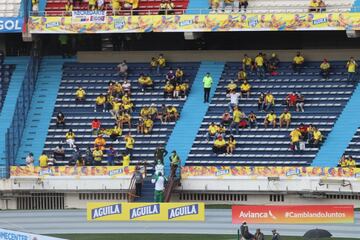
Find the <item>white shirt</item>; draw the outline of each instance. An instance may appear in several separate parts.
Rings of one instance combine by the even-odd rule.
[[[123,83],[122,86],[124,90],[125,91],[129,91],[131,87],[131,85],[128,81],[127,83]]]
[[[240,95],[239,93],[231,93],[226,95],[228,96],[226,97],[230,97],[230,103],[236,105],[238,105],[238,102]]]
[[[35,159],[31,156],[27,156],[26,158],[26,162],[27,166],[33,166],[34,160]]]
[[[164,174],[164,165],[160,164],[157,164],[155,167],[155,173],[157,176],[159,172],[161,172],[163,176]]]
[[[164,191],[165,179],[163,176],[159,176],[156,178],[151,180],[153,184],[154,182],[155,184],[155,190],[158,191]]]

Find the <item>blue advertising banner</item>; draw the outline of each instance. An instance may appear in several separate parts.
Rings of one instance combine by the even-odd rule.
[[[11,33],[22,32],[23,22],[23,18],[17,17],[8,17],[10,18],[4,17],[0,17],[0,33]]]

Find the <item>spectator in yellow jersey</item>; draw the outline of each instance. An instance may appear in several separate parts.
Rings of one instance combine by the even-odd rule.
[[[93,158],[94,162],[93,160],[95,166],[100,166],[102,165],[103,155],[103,151],[98,147],[94,149],[92,153]]]
[[[149,118],[145,118],[144,121],[144,134],[151,134],[153,128],[153,124],[154,124],[152,120]]]
[[[150,111],[148,106],[144,106],[140,111],[140,115],[142,118],[149,117],[150,117]]]
[[[181,89],[181,85],[178,83],[176,83],[173,93],[173,98],[175,99],[179,98],[180,93]]]
[[[241,85],[240,90],[241,88],[240,96],[241,94],[241,97],[242,99],[245,94],[247,99],[248,97],[249,99],[250,95],[251,85],[246,81],[248,80],[245,80]]]
[[[116,119],[120,114],[122,109],[122,104],[120,100],[116,99],[113,101],[112,102],[112,110],[110,111],[112,116]]]
[[[309,144],[315,147],[318,147],[321,142],[322,142],[323,138],[323,136],[319,129],[318,130],[315,126],[314,128],[313,132],[312,136],[312,137],[313,138],[309,139]]]
[[[316,0],[310,0],[309,7],[309,12],[317,12],[318,10],[318,1]]]
[[[75,148],[75,134],[72,129],[68,129],[70,130],[67,132],[65,136],[66,140],[66,143],[69,144],[70,149],[71,148]]]
[[[130,155],[131,157],[134,147],[135,141],[133,137],[132,137],[130,132],[124,137],[125,145],[126,153]]]
[[[101,134],[97,136],[94,142],[94,146],[95,148],[99,148],[101,150],[105,150],[106,141],[105,140]]]
[[[242,69],[246,72],[253,71],[253,62],[251,58],[246,54],[245,54],[243,59],[242,60]]]
[[[299,51],[293,59],[293,63],[292,64],[293,70],[294,72],[299,74],[303,66],[304,62],[304,58]]]
[[[158,110],[155,104],[153,102],[149,108],[149,118],[153,120],[155,120],[158,114]]]
[[[175,106],[168,106],[167,109],[166,122],[176,121],[175,122],[178,120],[179,116],[178,112]]]
[[[110,139],[114,142],[114,141],[117,142],[118,142],[118,137],[122,135],[122,129],[115,123],[110,135]]]
[[[92,11],[96,10],[96,0],[88,0],[88,10]]]
[[[76,101],[83,101],[85,100],[86,94],[85,90],[81,87],[79,87],[76,92],[75,95],[77,96],[75,97]]]
[[[230,126],[230,131],[232,135],[233,133],[233,129],[235,128],[236,130],[236,134],[239,134],[239,124],[241,120],[242,114],[242,113],[238,107],[236,106],[235,105],[233,112],[232,122]]]
[[[164,98],[170,98],[168,97],[173,96],[174,87],[171,83],[170,85],[170,81],[167,81],[164,87]]]
[[[123,152],[122,156],[123,156],[122,166],[125,167],[129,166],[130,164],[130,156],[127,152]]]
[[[176,80],[178,83],[182,83],[184,74],[183,70],[179,67],[178,67],[175,72]]]
[[[150,86],[150,88],[154,89],[154,86],[153,81],[149,75],[146,75],[142,73],[139,78],[138,81],[141,87],[143,93],[147,88],[149,88]]]
[[[298,128],[294,129],[294,130],[290,132],[291,145],[290,146],[293,151],[300,151],[300,139],[302,135],[299,129]]]
[[[160,54],[157,59],[157,71],[158,75],[160,73],[160,69],[164,68],[166,65],[166,60],[163,55],[164,54]]]
[[[232,79],[229,84],[227,86],[227,93],[229,93],[233,91],[236,91],[237,87],[237,85]]]
[[[236,141],[233,135],[230,135],[230,136],[227,142],[227,148],[226,150],[227,154],[232,155],[236,147]]]
[[[276,125],[277,117],[273,110],[271,112],[267,114],[264,120],[264,127],[267,128],[269,124],[272,124],[273,128],[276,128]]]
[[[166,0],[162,0],[159,6],[159,10],[158,14],[161,15],[165,15],[167,7],[167,3]]]
[[[185,82],[181,84],[180,87],[180,95],[181,97],[186,99],[189,93],[189,84],[186,82]]]
[[[95,103],[94,112],[100,111],[105,112],[106,98],[107,97],[102,94],[101,94],[96,98]]]
[[[264,58],[262,54],[263,53],[259,53],[256,57],[254,61],[255,62],[255,66],[257,74],[257,75],[259,78],[260,79],[264,79],[265,75],[265,65],[264,67],[265,63]]]
[[[121,9],[120,0],[111,0],[111,8],[113,12],[113,15],[117,15]]]
[[[345,154],[344,153],[341,157],[340,161],[339,159],[338,167],[342,167],[343,168],[347,167],[347,159]]]
[[[117,118],[116,120],[117,122],[117,126],[118,124],[119,128],[123,129],[124,128],[124,124],[127,124],[129,129],[131,128],[131,117],[129,113],[122,112]]]
[[[65,7],[65,11],[68,12],[72,12],[73,10],[73,0],[67,0]],[[35,0],[37,1],[39,0]]]
[[[262,109],[267,112],[268,112],[268,111],[273,109],[275,105],[275,99],[271,92],[269,91],[268,91],[265,96],[264,99],[262,106]]]
[[[154,70],[157,68],[158,62],[156,58],[154,57],[153,56],[150,62],[150,67],[153,71]]]
[[[329,61],[328,63],[327,59],[324,59],[322,63],[320,65],[320,74],[323,78],[328,79],[330,72],[330,66],[331,68]]]
[[[288,109],[285,109],[283,113],[280,115],[279,120],[280,124],[280,128],[282,128],[284,124],[285,126],[286,124],[286,129],[287,127],[288,129],[291,122],[291,116],[292,118],[290,111],[289,113]]]
[[[347,158],[346,165],[347,167],[354,168],[356,167],[356,162],[351,155]]]
[[[240,83],[246,80],[247,80],[247,74],[245,70],[244,69],[240,69],[240,70],[237,74],[237,79],[239,83],[240,81]]]
[[[212,139],[217,138],[218,126],[213,122],[209,125],[208,129],[208,133],[207,131],[206,136],[207,141],[214,140]]]
[[[274,76],[278,74],[276,71],[280,62],[279,58],[277,57],[276,53],[272,53],[271,57],[268,62],[268,69],[271,75]]]
[[[350,57],[350,58],[346,65],[348,74],[348,81],[354,82],[355,81],[355,77],[358,65],[354,58],[355,57]]]
[[[48,161],[49,161],[48,157],[44,151],[43,151],[39,158],[39,163],[40,167],[45,168],[49,167],[48,166]]]
[[[214,141],[213,148],[213,152],[216,154],[224,154],[226,151],[226,141],[220,136]]]

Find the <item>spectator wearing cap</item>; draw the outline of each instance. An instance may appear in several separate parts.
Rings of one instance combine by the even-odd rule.
[[[268,62],[268,70],[272,76],[277,75],[277,72],[276,71],[280,62],[279,58],[277,57],[276,53],[272,53],[271,57]]]
[[[30,152],[26,158],[26,166],[29,167],[33,167],[34,165],[34,157],[32,152]]]
[[[280,236],[276,229],[273,229],[272,232],[272,240],[280,240]]]
[[[207,72],[203,79],[204,96],[204,103],[209,103],[209,101],[210,93],[213,81],[212,77],[209,72]]]
[[[328,79],[330,72],[330,66],[331,68],[329,61],[328,63],[327,59],[324,59],[322,63],[320,65],[320,74],[323,78]]]

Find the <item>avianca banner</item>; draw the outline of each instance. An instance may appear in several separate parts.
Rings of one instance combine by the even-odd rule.
[[[94,15],[81,15],[79,19],[74,20],[73,16],[32,16],[29,20],[28,27],[31,33],[121,33],[144,32],[213,32],[236,31],[291,31],[328,30],[360,30],[360,13],[315,13],[293,14],[213,14],[193,15],[189,14],[164,16],[165,15],[133,16],[111,16],[97,15],[94,19]]]
[[[341,223],[354,223],[354,210],[353,205],[290,205],[286,206],[283,205],[279,206],[232,206],[232,220],[233,224],[239,224],[243,222],[252,223],[263,223],[274,224],[279,223],[296,224],[301,223],[308,224],[312,224],[316,223],[321,224],[325,223],[329,224],[332,223],[336,224]]]
[[[90,221],[205,221],[205,216],[204,203],[134,203],[112,202],[89,202],[87,205],[87,220]]]

